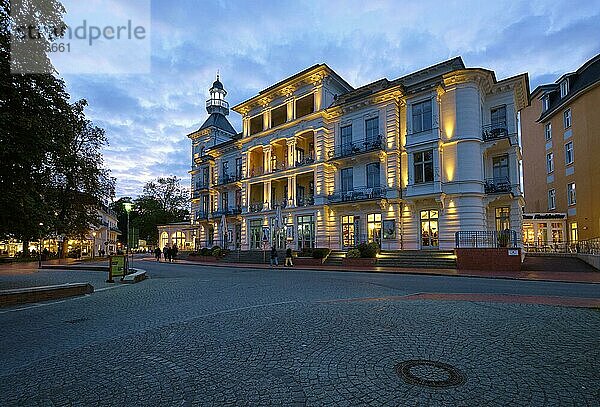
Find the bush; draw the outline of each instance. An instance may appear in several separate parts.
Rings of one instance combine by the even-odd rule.
[[[208,256],[210,255],[210,251],[207,247],[203,247],[202,249],[201,247],[200,254],[202,256]]]
[[[331,249],[325,248],[314,248],[312,252],[312,257],[315,259],[322,259],[326,257],[329,254],[330,250]]]
[[[375,242],[371,242],[367,244],[365,244],[365,246],[361,252],[361,257],[366,258],[375,258],[379,252],[380,250],[379,244]]]
[[[361,257],[361,253],[360,250],[355,248],[355,249],[349,249],[346,255],[347,258],[359,258]]]
[[[211,255],[215,257],[221,257],[222,253],[222,252],[221,248],[217,247],[213,247],[211,251]]]

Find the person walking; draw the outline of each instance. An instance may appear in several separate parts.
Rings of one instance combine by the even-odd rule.
[[[171,262],[172,262],[173,256],[173,249],[170,247],[167,248],[167,253],[168,261]]]
[[[171,250],[172,250],[172,256],[173,260],[175,260],[178,253],[178,248],[176,244],[174,244]]]
[[[169,249],[167,245],[165,245],[163,249],[163,257],[165,262],[168,261],[168,255]]]
[[[290,248],[289,245],[286,251],[285,266],[293,267],[293,258],[291,246]]]
[[[274,245],[271,250],[270,263],[271,267],[276,266],[278,266],[278,254],[276,249]]]
[[[161,254],[162,253],[159,247],[156,247],[156,248],[154,252],[156,260],[156,261],[160,262]]]

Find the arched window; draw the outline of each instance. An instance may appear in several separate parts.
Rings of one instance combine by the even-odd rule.
[[[167,232],[162,232],[160,238],[160,247],[163,248],[168,245],[169,241],[169,237]]]
[[[173,244],[177,245],[178,248],[183,248],[185,244],[185,235],[182,231],[178,231],[174,233],[171,235],[172,241]]]

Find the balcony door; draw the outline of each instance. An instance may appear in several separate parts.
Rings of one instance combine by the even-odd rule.
[[[438,210],[424,210],[420,212],[421,236],[421,249],[439,249],[439,240],[438,217]]]

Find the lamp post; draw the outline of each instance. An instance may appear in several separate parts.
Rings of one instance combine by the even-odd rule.
[[[41,222],[39,223],[40,229],[39,235],[38,250],[38,268],[41,269],[42,263],[41,265],[42,260],[41,255],[42,237],[42,228],[44,224]]]
[[[129,214],[133,207],[133,203],[129,202],[126,202],[123,204],[127,214],[127,237],[126,256],[129,261],[129,255],[130,241],[131,241],[130,237],[129,220]],[[126,272],[129,268],[129,264],[128,263],[127,269]]]
[[[98,232],[94,231],[92,232],[93,240],[92,257],[94,260],[95,258],[95,240],[97,233]]]

